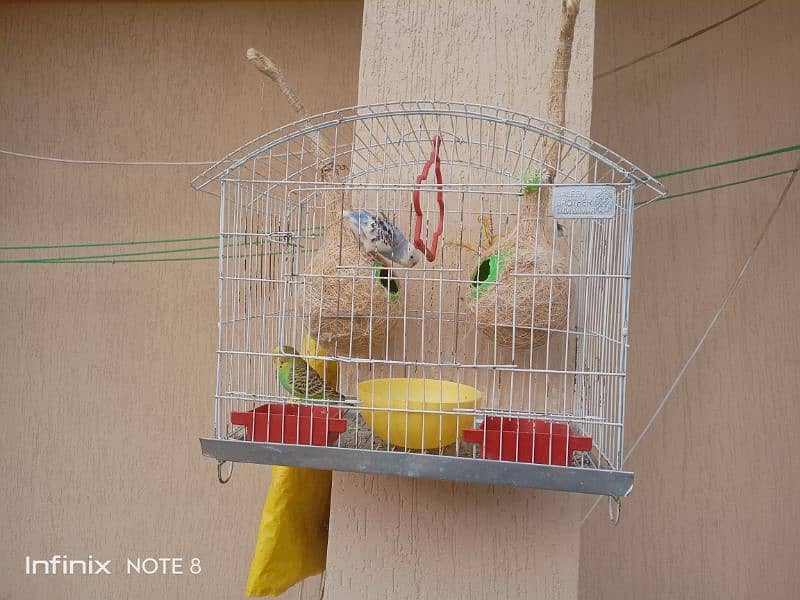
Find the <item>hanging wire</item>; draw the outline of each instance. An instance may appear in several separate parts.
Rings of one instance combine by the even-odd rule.
[[[654,176],[655,179],[662,179],[678,175],[736,163],[793,151],[800,150],[800,144],[797,144],[776,149],[717,162],[705,164],[698,166],[662,173]]]
[[[789,152],[800,150],[800,143],[784,147],[748,155],[701,165],[658,174],[653,177],[658,180],[675,176],[757,159]],[[796,172],[798,169],[789,169],[764,175],[689,191],[665,196],[647,201],[643,201],[635,204],[636,208],[642,208],[656,202],[682,197],[734,186]]]
[[[218,259],[219,255],[196,257],[182,257],[141,259],[132,259],[128,257],[193,252],[203,250],[217,250],[219,246],[215,245],[168,249],[153,250],[138,252],[92,255],[57,257],[6,259],[0,259],[0,264],[22,264],[85,263],[93,264],[104,263],[169,262],[207,260]],[[0,250],[12,251],[32,249],[56,249],[102,247],[173,243],[197,240],[217,240],[219,235],[188,238],[179,238],[159,240],[148,240],[117,242],[87,243],[41,245],[1,246]],[[259,240],[254,242],[240,242],[236,244],[226,244],[225,247],[248,244],[257,245],[263,245],[265,241]],[[264,256],[281,254],[279,252],[256,254],[252,256]],[[312,233],[309,237],[318,237],[320,233]],[[318,232],[319,227],[307,228]],[[315,248],[308,251],[314,252]]]
[[[782,191],[776,204],[769,216],[750,252],[743,263],[736,277],[729,287],[719,306],[708,323],[703,333],[681,367],[653,413],[635,441],[628,449],[623,459],[623,464],[628,461],[633,453],[649,431],[662,411],[698,353],[743,280],[756,253],[766,237],[772,223],[784,203],[800,169],[800,160],[792,171],[792,174]],[[599,495],[581,520],[581,525],[587,521],[603,497]]]
[[[0,263],[48,263],[71,262],[81,262],[91,260],[128,257],[159,254],[164,254],[218,249],[218,245],[211,245],[209,246],[202,246],[164,250],[135,252],[115,254],[92,255],[72,257],[58,257],[36,258],[14,259],[1,259]]]
[[[679,39],[662,48],[648,53],[630,61],[604,72],[595,75],[593,80],[597,80],[625,69],[667,51],[693,39],[724,24],[749,11],[764,3],[767,0],[757,0],[757,1],[745,7],[723,19]]]
[[[195,237],[131,241],[111,242],[95,242],[83,243],[61,244],[37,245],[0,246],[0,251],[32,250],[33,249],[55,249],[78,248],[101,247],[123,246],[136,245],[178,243],[182,242],[215,240],[219,238],[219,234],[214,235]]]
[[[210,260],[219,260],[219,254],[214,255],[197,257],[183,257],[163,258],[141,259],[117,259],[89,260],[73,259],[43,261],[41,264],[97,264],[108,263],[112,264],[123,263],[146,263],[169,262],[184,262]],[[252,257],[265,256],[262,254],[257,254]]]
[[[219,255],[183,257],[153,258],[129,258],[135,256],[169,254],[219,248],[215,245],[210,246],[131,253],[107,254],[92,256],[9,259],[0,260],[0,264],[27,264],[78,263],[99,264],[97,263],[147,263],[210,260],[218,259]],[[185,242],[215,240],[220,237],[216,235],[163,239],[60,244],[24,245],[0,246],[0,251],[10,251],[106,247],[180,243]],[[654,178],[661,179],[795,151],[800,150],[800,143],[762,152],[658,174]],[[748,183],[797,172],[796,168],[767,174],[756,177],[730,182],[665,196],[636,204],[636,208],[639,209],[654,203]],[[30,155],[0,149],[0,153],[43,160],[72,163],[155,165],[210,164],[206,163],[179,162],[175,163],[153,162],[142,162],[138,163],[115,161],[82,161]]]
[[[86,263],[90,264],[107,263],[167,262],[190,261],[219,259],[219,255],[196,257],[157,258],[149,259],[130,259],[126,257],[135,256],[187,252],[203,250],[218,249],[218,245],[201,247],[131,253],[113,254],[90,256],[13,259],[0,260],[0,264],[37,264]],[[283,251],[257,253],[252,255],[253,258],[266,256],[281,255]],[[308,252],[315,252],[317,249],[309,249]],[[245,243],[234,244],[239,247]],[[233,245],[227,244],[226,248]]]
[[[216,164],[218,161],[124,161],[102,160],[68,159],[57,157],[52,157],[29,154],[12,151],[4,149],[0,149],[0,154],[22,158],[32,159],[41,161],[71,164],[94,165],[133,166],[203,166]]]
[[[795,173],[798,169],[789,169],[782,171],[737,181],[711,186],[690,191],[665,196],[646,201],[635,203],[636,208],[641,208],[660,201],[693,195],[709,191],[725,188],[766,179],[786,174]]]

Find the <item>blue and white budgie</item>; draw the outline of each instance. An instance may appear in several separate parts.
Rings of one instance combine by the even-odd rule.
[[[343,215],[345,221],[355,235],[368,258],[378,261],[388,267],[394,266],[413,267],[420,261],[422,255],[414,245],[408,241],[401,230],[381,213],[376,214],[363,210],[356,210],[350,211],[344,210]]]

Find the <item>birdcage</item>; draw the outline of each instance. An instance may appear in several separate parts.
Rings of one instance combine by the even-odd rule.
[[[631,491],[633,474],[623,470],[624,415],[634,202],[637,196],[664,194],[659,183],[608,149],[555,123],[499,108],[457,102],[395,102],[344,109],[305,118],[255,139],[194,179],[196,189],[218,194],[220,200],[219,315],[214,437],[201,439],[204,454],[220,461],[241,461],[511,485],[622,496]],[[358,211],[390,232],[388,245],[348,217]],[[403,237],[420,252],[412,259],[386,250],[402,246]]]

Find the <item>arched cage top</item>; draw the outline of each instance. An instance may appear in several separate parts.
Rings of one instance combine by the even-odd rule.
[[[548,171],[554,175],[553,183],[586,183],[631,184],[644,187],[649,198],[666,194],[663,186],[648,174],[614,152],[583,135],[560,125],[537,117],[496,107],[463,102],[398,101],[339,109],[303,118],[266,133],[235,150],[191,181],[195,190],[218,194],[212,183],[230,179],[242,181],[318,183],[326,164],[331,170],[343,165],[348,171],[347,184],[408,184],[410,175],[416,175],[429,156],[434,136],[442,139],[441,160],[443,164],[462,167],[464,175],[458,182],[462,185],[500,185],[519,186],[521,180],[533,174]],[[555,144],[556,152],[547,153]]]

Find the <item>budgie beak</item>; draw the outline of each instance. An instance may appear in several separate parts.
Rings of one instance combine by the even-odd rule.
[[[409,266],[412,267],[416,266],[419,263],[423,256],[421,252],[409,241],[409,254],[410,258],[409,261]]]

